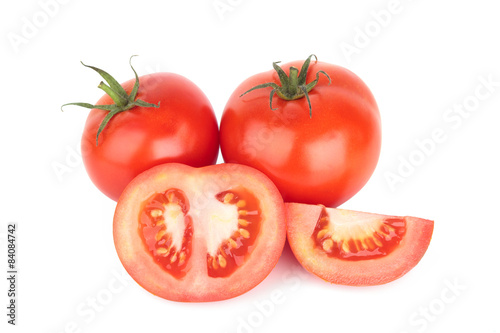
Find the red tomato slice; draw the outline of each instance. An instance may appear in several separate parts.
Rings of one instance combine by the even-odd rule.
[[[287,213],[287,235],[290,246],[294,254],[303,267],[310,272],[331,283],[356,286],[364,286],[384,284],[403,276],[417,264],[426,252],[432,236],[434,221],[412,217],[401,217],[366,213],[325,207],[321,205],[312,205],[292,203],[285,204]]]
[[[139,175],[127,186],[118,202],[114,218],[114,241],[119,258],[127,271],[140,285],[153,294],[173,301],[214,301],[235,297],[255,287],[270,273],[280,257],[286,238],[286,226],[283,200],[274,184],[261,172],[243,165],[227,164],[196,168],[180,164],[165,164],[153,168]]]

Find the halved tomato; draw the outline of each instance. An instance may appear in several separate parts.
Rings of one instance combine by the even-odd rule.
[[[412,217],[403,217],[366,213],[325,207],[321,205],[312,205],[293,203],[285,203],[287,214],[287,235],[290,246],[295,256],[305,269],[325,280],[337,284],[359,286],[377,285],[387,283],[401,277],[409,271],[418,263],[425,253],[429,245],[433,231],[434,221]]]
[[[126,187],[117,204],[113,228],[115,245],[119,258],[127,271],[143,288],[156,295],[173,301],[214,301],[235,297],[255,287],[270,273],[280,257],[286,238],[286,226],[283,200],[276,187],[264,174],[250,167],[233,164],[225,164],[198,168],[194,168],[181,164],[163,164],[140,174]]]

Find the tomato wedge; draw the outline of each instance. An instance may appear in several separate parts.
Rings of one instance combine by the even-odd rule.
[[[412,269],[418,263],[425,253],[429,245],[433,231],[434,221],[412,217],[403,217],[366,213],[325,207],[321,205],[312,205],[293,203],[286,203],[287,219],[287,237],[293,253],[304,268],[310,272],[329,282],[342,285],[363,286],[385,284],[402,276]]]
[[[181,164],[162,164],[140,174],[126,187],[118,202],[115,213],[113,229],[115,246],[119,257],[127,272],[143,287],[150,292],[165,299],[176,301],[215,301],[235,297],[255,287],[270,273],[280,257],[286,238],[286,226],[284,204],[277,188],[264,174],[247,166],[228,164],[194,168]]]

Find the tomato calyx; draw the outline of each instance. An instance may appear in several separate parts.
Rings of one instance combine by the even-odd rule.
[[[308,93],[314,88],[319,81],[319,75],[320,73],[326,76],[331,84],[331,78],[326,72],[321,70],[316,73],[316,79],[306,84],[306,79],[311,59],[313,55],[317,62],[317,57],[312,53],[305,61],[301,68],[300,72],[296,67],[291,66],[289,69],[289,75],[277,64],[280,62],[273,62],[273,68],[278,74],[280,80],[281,86],[273,82],[264,83],[253,87],[240,95],[240,97],[254,90],[266,88],[270,87],[273,88],[270,93],[270,106],[271,110],[277,110],[272,108],[272,102],[274,94],[285,100],[295,100],[301,98],[306,97],[308,103],[310,119],[312,116],[312,108]]]
[[[115,115],[121,112],[129,110],[137,106],[142,107],[150,107],[159,108],[160,104],[152,104],[136,98],[139,88],[139,79],[137,73],[130,62],[134,56],[130,56],[129,63],[134,73],[136,81],[129,96],[124,88],[108,73],[96,67],[87,65],[81,62],[83,66],[90,68],[97,72],[108,84],[101,81],[98,87],[111,97],[115,104],[107,105],[94,105],[87,103],[68,103],[61,106],[61,111],[64,106],[73,105],[93,109],[101,109],[99,110],[109,111],[102,121],[98,129],[96,137],[96,147],[98,144],[98,139],[101,132]]]

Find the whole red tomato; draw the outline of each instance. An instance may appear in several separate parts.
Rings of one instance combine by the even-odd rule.
[[[296,61],[279,67],[275,62],[273,70],[255,75],[242,82],[230,97],[222,116],[220,128],[221,151],[226,162],[244,164],[260,170],[274,182],[287,202],[318,204],[335,207],[343,203],[359,191],[369,179],[377,164],[381,145],[381,128],[379,111],[373,95],[360,78],[345,68],[322,62],[310,62],[311,56],[305,61]]]
[[[93,183],[106,195],[116,201],[128,183],[140,173],[154,166],[169,162],[183,163],[196,168],[216,163],[219,145],[217,121],[209,100],[195,84],[182,76],[170,73],[155,73],[138,78],[138,87],[135,78],[120,85],[130,98],[137,85],[137,94],[130,103],[136,102],[130,109],[116,112],[116,108],[109,110],[93,108],[88,116],[82,136],[82,154],[84,165]],[[119,99],[119,84],[106,73],[91,66],[108,81],[109,86],[102,89],[112,94],[103,96],[96,104],[100,105],[111,105]],[[104,119],[112,113],[116,113],[108,120]],[[83,103],[71,103],[82,106],[89,107]]]

